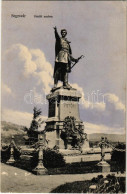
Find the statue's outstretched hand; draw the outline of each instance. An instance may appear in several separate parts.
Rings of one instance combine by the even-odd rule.
[[[79,60],[80,59],[75,59],[75,63],[77,63]]]
[[[55,26],[54,29],[55,30],[58,28]]]
[[[84,58],[84,55],[81,55],[79,58],[75,59],[76,64],[80,59]]]

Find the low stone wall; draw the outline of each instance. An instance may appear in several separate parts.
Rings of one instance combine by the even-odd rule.
[[[87,148],[89,149],[84,149],[82,152],[82,153],[78,150],[71,150],[67,149],[69,150],[61,149],[59,150],[63,155],[66,163],[70,163],[83,162],[100,161],[101,159],[101,149],[99,148]],[[111,148],[107,148],[106,150],[105,148],[105,160],[110,160],[111,158],[111,154],[110,154],[112,150]]]
[[[89,154],[87,155],[92,154],[101,154],[101,149],[99,148],[86,148],[88,149],[84,149],[83,148],[82,153],[77,149],[59,149],[60,153],[61,153],[65,156],[74,155],[85,155]],[[111,153],[112,151],[112,149],[110,148],[105,148],[105,153]]]
[[[97,153],[93,154],[89,154],[85,155],[80,154],[82,155],[72,155],[64,156],[64,158],[66,162],[66,163],[70,163],[83,162],[99,161],[101,160],[101,155]],[[111,158],[111,154],[110,153],[106,153],[105,156],[105,160],[110,160]]]

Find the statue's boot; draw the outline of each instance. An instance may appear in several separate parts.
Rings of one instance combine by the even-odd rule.
[[[66,82],[63,86],[65,87],[63,88],[71,89],[72,88],[71,85],[70,85],[67,83]]]
[[[69,89],[73,88],[68,84],[68,73],[65,73],[63,84],[63,87]]]
[[[56,90],[57,86],[56,83],[52,89],[52,91]]]

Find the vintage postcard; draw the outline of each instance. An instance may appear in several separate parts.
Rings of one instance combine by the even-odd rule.
[[[115,193],[126,193],[126,117],[125,119],[126,111],[126,1],[18,1],[14,0],[10,1],[3,0],[1,4],[1,30],[2,34],[1,49],[1,100],[1,193]]]

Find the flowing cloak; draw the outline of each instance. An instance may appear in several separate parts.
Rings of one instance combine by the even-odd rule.
[[[67,72],[71,72],[71,60],[73,60],[72,53],[70,45],[70,43],[67,39],[63,38],[60,37],[56,29],[55,31],[55,36],[56,40],[55,49],[55,62],[54,73],[53,77],[57,76],[57,79],[63,81],[64,77],[64,74]]]

